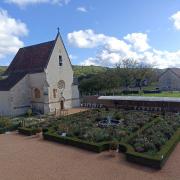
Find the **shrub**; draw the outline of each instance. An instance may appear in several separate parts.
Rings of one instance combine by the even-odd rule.
[[[10,119],[3,117],[1,117],[0,120],[0,128],[8,128],[11,124],[11,123]]]
[[[32,116],[32,109],[30,107],[27,111],[27,113],[28,117]]]
[[[19,133],[22,134],[29,136],[34,135],[39,132],[39,129],[31,128],[19,127],[21,128],[18,128]]]
[[[44,135],[43,136],[45,140],[48,140],[56,142],[65,144],[70,145],[84,149],[95,152],[99,153],[105,150],[108,150],[109,148],[109,142],[97,143],[88,142],[78,139],[70,137],[65,137],[59,136],[55,133],[51,133],[47,132],[42,134]]]
[[[115,113],[113,117],[113,118],[118,120],[123,119],[123,115],[120,113]]]

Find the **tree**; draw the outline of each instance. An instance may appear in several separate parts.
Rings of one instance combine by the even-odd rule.
[[[116,64],[117,73],[119,74],[121,81],[121,85],[127,89],[131,84],[132,87],[133,83],[135,87],[139,87],[141,90],[142,84],[143,86],[143,81],[146,80],[151,81],[153,76],[154,76],[154,70],[152,66],[153,65],[148,64],[144,64],[136,61],[137,60],[131,59],[123,59],[120,63]]]

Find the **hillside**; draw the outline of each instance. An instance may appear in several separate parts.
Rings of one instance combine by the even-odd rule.
[[[0,74],[1,74],[5,71],[7,67],[5,66],[0,66]]]
[[[109,68],[105,67],[97,66],[90,65],[92,66],[85,66],[73,65],[74,75],[76,77],[78,77],[83,76],[96,74],[104,72]]]

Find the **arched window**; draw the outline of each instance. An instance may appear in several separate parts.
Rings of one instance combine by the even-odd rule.
[[[53,97],[56,98],[57,96],[57,89],[53,89]]]
[[[34,91],[34,97],[36,98],[40,98],[41,94],[40,96],[40,90],[37,88],[35,88]]]

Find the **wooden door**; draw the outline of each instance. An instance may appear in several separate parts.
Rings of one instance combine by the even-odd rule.
[[[64,108],[64,101],[62,101],[64,100],[60,101],[60,107],[62,111]]]

